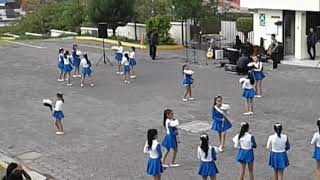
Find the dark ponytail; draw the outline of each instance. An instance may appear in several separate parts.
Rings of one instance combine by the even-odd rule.
[[[183,76],[184,74],[185,67],[189,66],[186,64],[184,64],[182,68],[182,72]]]
[[[152,143],[155,138],[155,137],[158,133],[156,129],[149,129],[147,135],[148,144],[148,148],[151,149],[152,147]]]
[[[90,59],[89,61],[88,56],[89,55],[85,54],[82,56],[85,58],[86,62],[89,66],[90,68],[91,66],[92,65]]]
[[[280,123],[276,123],[274,126],[274,129],[279,138],[281,138],[282,126]]]
[[[320,132],[320,118],[317,122],[318,130],[319,128],[319,134]]]
[[[205,158],[207,158],[209,149],[209,145],[208,144],[209,138],[207,134],[205,133],[203,133],[200,137],[201,142],[201,146],[200,147],[205,154]]]
[[[163,121],[163,126],[166,127],[166,122],[168,115],[168,114],[174,112],[170,109],[166,109],[164,112]]]
[[[129,55],[130,54],[126,53],[124,55],[126,59],[127,57],[128,62],[130,60]]]
[[[63,48],[59,48],[59,54],[63,52],[65,50]]]
[[[238,140],[239,140],[243,137],[245,133],[249,131],[249,124],[246,122],[242,122],[241,125],[240,134],[239,132]]]
[[[63,95],[60,91],[58,94],[57,92],[57,97],[61,99],[64,104],[64,100]]]
[[[215,102],[219,99],[223,100],[222,99],[222,96],[215,96],[214,99],[214,107],[217,103]]]
[[[255,81],[253,73],[253,70],[250,70],[248,73],[248,79],[250,80],[250,84],[253,85],[254,85]]]
[[[69,55],[69,51],[65,51],[64,55],[64,59],[65,57],[67,60],[67,55]]]

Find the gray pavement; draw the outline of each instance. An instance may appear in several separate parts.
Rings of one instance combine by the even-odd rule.
[[[222,95],[225,102],[231,105],[231,120],[233,127],[228,135],[225,152],[218,155],[217,165],[220,172],[217,179],[226,180],[237,180],[239,164],[234,161],[237,150],[233,149],[232,138],[238,131],[240,122],[246,119],[250,124],[251,132],[255,135],[258,147],[255,153],[255,176],[257,180],[272,180],[273,170],[267,166],[269,153],[265,146],[268,136],[273,133],[273,124],[280,121],[284,127],[283,132],[289,136],[292,148],[289,153],[290,167],[285,172],[285,178],[292,180],[312,180],[315,161],[311,158],[313,149],[310,143],[313,133],[317,130],[315,123],[319,115],[320,99],[320,71],[313,68],[304,68],[284,65],[280,65],[279,70],[270,72],[265,66],[267,78],[264,82],[264,97],[255,101],[255,115],[251,117],[242,117],[243,101],[240,96],[242,91],[238,82],[239,77],[213,65],[190,65],[195,72],[195,86],[193,90],[196,102],[181,102],[183,90],[181,69],[186,57],[183,50],[158,52],[160,60],[152,61],[147,57],[147,51],[138,51],[137,79],[129,85],[122,83],[122,77],[115,74],[115,67],[101,64],[93,68],[96,87],[92,88],[88,86],[81,88],[79,79],[72,79],[74,86],[68,87],[63,83],[57,83],[58,71],[56,67],[58,47],[71,48],[73,40],[54,40],[50,41],[27,41],[23,42],[36,46],[47,47],[41,49],[0,41],[0,145],[0,149],[19,159],[29,168],[59,180],[75,179],[84,180],[140,180],[151,179],[145,174],[147,156],[142,152],[146,139],[146,133],[149,128],[157,128],[159,132],[159,141],[161,142],[165,134],[162,124],[162,113],[165,108],[173,108],[176,117],[182,124],[199,121],[211,124],[211,108],[212,100],[215,95]],[[200,132],[192,132],[181,130],[178,159],[182,167],[166,169],[162,177],[166,180],[193,180],[202,179],[197,175],[198,163],[196,155]],[[66,117],[63,121],[65,136],[56,136],[53,120],[47,108],[42,105],[42,98],[53,98],[58,91],[64,92],[65,99],[64,112]],[[100,55],[100,50],[94,47],[97,43],[80,41],[92,47],[78,45],[93,58],[93,63]],[[209,130],[210,141],[214,146],[218,144],[218,135]],[[31,152],[32,158],[22,158]]]

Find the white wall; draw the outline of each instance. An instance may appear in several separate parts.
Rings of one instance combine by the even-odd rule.
[[[284,10],[288,10],[307,11],[320,11],[320,0],[272,0],[241,0],[240,5],[240,6],[244,8],[255,9],[265,9]]]
[[[273,32],[276,36],[276,39],[280,42],[282,42],[283,30],[283,26],[277,26],[276,27],[275,22],[279,21],[283,21],[283,17],[282,10],[266,10],[258,9],[254,14],[254,44],[260,45],[260,39],[262,36],[265,40],[264,44],[266,49],[270,44],[271,42],[271,35]],[[265,26],[260,26],[260,22],[259,18],[260,14],[265,14]]]

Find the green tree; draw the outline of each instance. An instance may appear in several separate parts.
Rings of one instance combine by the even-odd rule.
[[[92,22],[96,24],[100,22],[105,22],[107,23],[109,28],[113,29],[113,34],[115,37],[115,32],[117,27],[126,25],[132,18],[134,14],[134,1],[136,0],[90,0],[88,6],[88,15]]]
[[[86,12],[86,1],[84,0],[67,0],[69,1],[65,2],[63,13],[63,22],[68,30],[73,31],[80,32],[80,28],[82,24],[85,20],[87,15]]]
[[[159,43],[162,44],[173,44],[174,42],[174,41],[171,37],[170,39],[170,35],[169,31],[171,27],[170,18],[171,17],[165,16],[155,16],[157,17],[152,17],[147,20],[146,19],[145,25],[146,23],[146,30],[147,34],[149,34],[153,31],[155,31],[158,33],[159,39]]]
[[[136,21],[142,23],[143,23],[148,19],[151,17],[160,16],[166,16],[170,14],[170,0],[136,0],[134,8],[136,16]]]
[[[242,17],[238,18],[236,22],[236,26],[237,30],[243,33],[244,33],[245,41],[248,37],[248,33],[252,31],[253,31],[253,18],[251,17]]]

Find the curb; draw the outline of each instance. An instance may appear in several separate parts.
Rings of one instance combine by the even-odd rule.
[[[0,165],[1,167],[6,169],[7,168],[9,164],[8,162],[18,162],[18,161],[6,155],[1,151],[0,152]],[[46,179],[48,178],[43,175],[35,171],[33,171],[29,169],[24,166],[23,167],[28,174],[30,175],[32,180],[48,180]]]
[[[87,40],[92,41],[103,42],[103,41],[107,43],[114,44],[118,44],[119,41],[115,40],[107,39],[98,38],[85,36],[77,36],[73,38],[77,40]],[[158,48],[160,50],[176,50],[184,48],[184,46],[180,45],[159,45]],[[148,49],[146,45],[143,45],[132,43],[121,41],[122,45],[126,47],[133,47],[138,48],[144,50]]]
[[[14,37],[0,37],[1,40],[16,40],[16,38]]]

